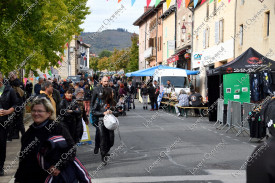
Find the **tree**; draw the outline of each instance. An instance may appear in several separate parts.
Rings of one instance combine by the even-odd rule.
[[[0,37],[0,65],[1,71],[5,74],[13,70],[22,68],[26,69],[27,74],[31,69],[35,74],[37,69],[44,71],[51,66],[58,66],[58,61],[61,60],[61,55],[57,55],[57,53],[63,53],[65,44],[72,39],[72,35],[79,34],[82,30],[80,26],[88,13],[89,14],[88,8],[86,5],[87,0],[9,0],[0,2],[0,33],[2,34]]]
[[[131,72],[136,71],[138,70],[139,56],[138,40],[138,36],[137,34],[133,34],[133,36],[131,38],[132,44],[130,54],[130,60],[127,65],[126,70],[126,72]]]
[[[98,66],[99,58],[95,57],[91,57],[89,63],[89,68],[93,69],[94,72],[97,72],[98,70]]]
[[[108,57],[112,56],[112,52],[108,50],[104,50],[100,52],[99,57],[99,58]]]
[[[111,60],[107,57],[102,57],[104,58],[99,59],[98,64],[98,69],[101,71],[105,70],[105,69],[109,71],[110,61]]]

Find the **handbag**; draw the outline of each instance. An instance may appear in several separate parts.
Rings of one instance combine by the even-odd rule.
[[[105,127],[109,130],[116,130],[118,128],[119,124],[119,122],[117,118],[112,114],[108,114],[104,116],[103,121]]]

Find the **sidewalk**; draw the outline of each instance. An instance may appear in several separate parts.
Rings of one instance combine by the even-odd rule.
[[[0,177],[0,183],[7,183],[11,182],[12,183],[14,182],[14,178],[13,177],[18,167],[19,159],[18,155],[17,155],[20,150],[21,146],[21,139],[13,139],[12,142],[7,142],[6,160],[5,163],[4,167],[5,171],[4,172],[4,176]],[[28,113],[26,113],[24,120],[25,129],[27,130],[32,120],[31,117],[32,116]]]

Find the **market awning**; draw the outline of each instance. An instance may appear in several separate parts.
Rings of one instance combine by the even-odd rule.
[[[254,71],[258,69],[258,70],[263,69],[270,69],[274,71],[275,69],[275,61],[272,60],[266,57],[274,52],[271,50],[264,56],[252,48],[251,47],[248,49],[234,60],[226,64],[214,69],[207,71],[207,75],[229,74],[232,73],[249,73]]]
[[[153,76],[155,72],[155,70],[160,69],[178,69],[185,70],[185,69],[178,68],[166,66],[160,65],[158,66],[157,66],[149,68],[142,70],[137,71],[129,73],[126,73],[127,78],[128,77],[137,76]],[[199,73],[199,71],[194,71],[186,70],[187,76],[188,75],[195,75]]]

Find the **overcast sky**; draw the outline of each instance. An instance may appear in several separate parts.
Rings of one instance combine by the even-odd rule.
[[[123,0],[119,3],[118,4],[118,0],[88,0],[87,6],[89,6],[92,13],[86,17],[85,23],[81,25],[81,28],[84,28],[84,32],[96,32],[103,24],[104,26],[104,20],[108,19],[118,10],[123,6],[120,5],[122,5],[126,8],[122,11],[124,12],[118,13],[118,14],[114,21],[107,25],[106,28],[111,29],[124,28],[128,30],[129,32],[133,32],[138,33],[138,27],[133,25],[133,22],[136,20],[143,14],[144,10],[144,6],[146,6],[146,0],[136,0],[135,4],[131,7],[131,0]],[[155,4],[152,0],[151,5]]]

